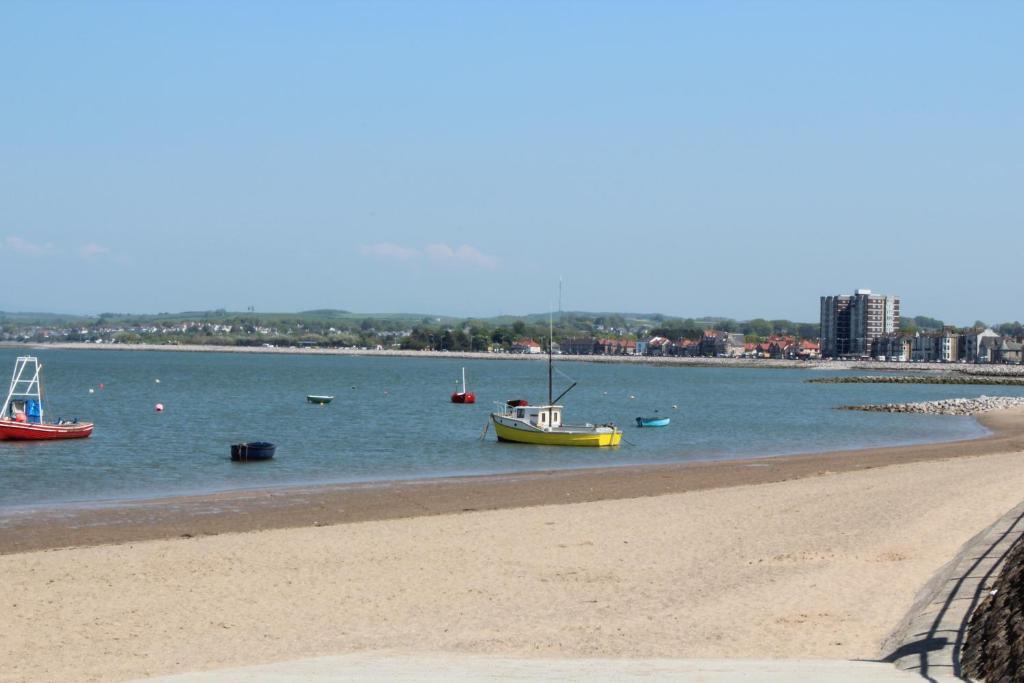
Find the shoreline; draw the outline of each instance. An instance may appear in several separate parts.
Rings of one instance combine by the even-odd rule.
[[[980,414],[975,419],[991,433],[975,439],[933,443],[726,460],[543,471],[421,479],[235,490],[208,494],[20,508],[0,516],[0,555],[174,538],[379,521],[549,505],[629,499],[769,483],[925,461],[942,460],[1022,450],[1024,445],[1024,411],[1012,409]]]
[[[259,485],[241,488],[229,488],[130,495],[122,497],[0,505],[0,531],[8,518],[44,514],[55,516],[89,510],[134,507],[178,501],[203,500],[278,494],[320,492],[331,490],[423,485],[451,482],[463,484],[511,478],[568,475],[583,475],[606,471],[610,474],[626,470],[645,470],[653,468],[698,468],[732,463],[738,465],[756,461],[772,462],[788,458],[840,456],[871,450],[875,451],[972,442],[988,439],[995,434],[978,420],[983,411],[959,413],[932,413],[949,417],[971,418],[980,429],[979,434],[944,440],[915,439],[891,444],[858,446],[830,450],[766,451],[755,453],[717,453],[696,459],[673,462],[641,462],[612,465],[567,467],[487,472],[444,472],[398,478],[320,481]],[[865,404],[856,406],[837,406],[835,410],[854,410],[866,412],[925,412],[910,410],[888,410],[888,404]]]
[[[153,352],[220,353],[233,353],[271,355],[303,355],[390,358],[425,358],[478,360],[547,361],[547,354],[523,354],[458,351],[410,350],[389,349],[379,350],[346,347],[340,348],[313,348],[289,347],[132,344],[97,344],[82,342],[22,343],[1,342],[0,348],[55,349],[68,350]],[[755,359],[731,358],[631,356],[623,355],[590,355],[558,354],[558,361],[608,363],[629,363],[699,367],[805,368],[817,362],[778,359]]]
[[[639,364],[662,366],[770,369],[832,370],[836,371],[865,370],[893,372],[952,372],[968,375],[1024,376],[1024,365],[1013,365],[857,360],[798,360],[763,358],[757,359],[737,357],[716,358],[708,357],[603,355],[582,355],[558,354],[558,361],[598,363]],[[375,350],[352,348],[309,348],[287,347],[130,344],[98,344],[78,342],[35,343],[15,342],[0,342],[0,348],[41,350],[46,349],[104,351],[210,353],[244,353],[278,355],[307,355],[385,358],[429,358],[477,360],[546,361],[547,354],[524,354],[454,351]]]

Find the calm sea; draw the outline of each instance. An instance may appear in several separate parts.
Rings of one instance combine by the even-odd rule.
[[[547,367],[544,362],[215,353],[33,350],[0,350],[0,368],[12,369],[16,355],[35,353],[43,363],[47,417],[94,421],[97,428],[90,439],[43,443],[0,442],[0,509],[67,503],[87,503],[250,488],[685,461],[723,459],[978,437],[985,431],[970,418],[835,411],[837,405],[1023,393],[1017,388],[926,385],[807,384],[804,380],[833,373],[819,371],[700,368],[556,362],[556,393],[574,380],[580,383],[564,400],[567,422],[614,422],[625,429],[625,443],[617,449],[556,448],[497,443],[491,430],[480,440],[494,402],[517,397],[540,403],[546,398]],[[270,462],[240,464],[229,461],[229,444],[259,439],[277,443],[277,457]],[[465,406],[448,402],[464,365],[477,404]],[[635,416],[655,413],[671,416],[673,424],[663,429],[636,429]],[[337,398],[327,407],[305,403],[306,394],[331,394]]]

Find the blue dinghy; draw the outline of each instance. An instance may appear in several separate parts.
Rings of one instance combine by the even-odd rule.
[[[637,417],[636,422],[638,427],[663,427],[669,425],[671,419],[667,417]]]

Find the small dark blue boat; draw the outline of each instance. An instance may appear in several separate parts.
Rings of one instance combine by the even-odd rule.
[[[671,419],[667,417],[659,417],[655,416],[653,417],[637,417],[636,422],[638,427],[663,427],[669,425]]]
[[[248,442],[231,445],[231,461],[243,462],[267,460],[274,458],[276,448],[275,444],[267,442]]]

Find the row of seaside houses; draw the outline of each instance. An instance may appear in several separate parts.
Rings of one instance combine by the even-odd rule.
[[[990,328],[961,334],[951,328],[936,333],[890,334],[875,338],[871,345],[871,356],[878,360],[924,362],[1010,363],[1024,363],[1024,346],[1019,339],[1000,335]]]
[[[807,359],[820,357],[819,347],[817,343],[788,336],[773,336],[761,343],[746,343],[742,334],[707,329],[699,340],[685,339],[672,340],[665,337],[655,336],[645,340],[637,340],[591,337],[575,337],[563,340],[558,346],[559,353],[575,355],[623,355],[697,357],[731,357]],[[531,339],[518,339],[513,342],[511,349],[512,353],[542,353],[541,344]]]

